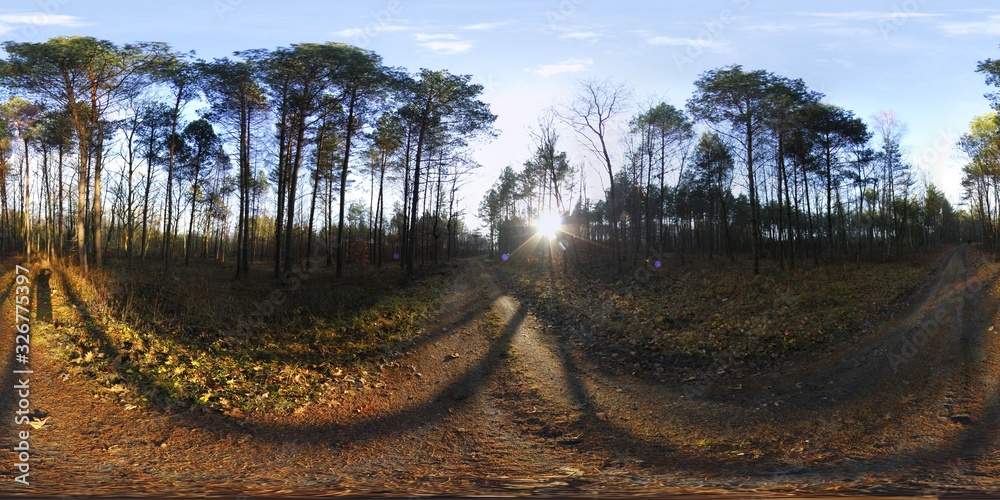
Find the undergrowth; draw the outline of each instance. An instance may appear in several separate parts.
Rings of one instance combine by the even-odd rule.
[[[567,323],[592,335],[634,359],[648,360],[651,365],[728,368],[743,365],[768,365],[789,355],[851,337],[886,312],[897,299],[916,289],[940,261],[938,253],[900,262],[878,263],[837,263],[780,271],[776,269],[754,276],[744,263],[733,264],[721,259],[692,261],[686,265],[666,264],[659,269],[651,266],[629,274],[623,279],[611,279],[571,267],[566,274],[559,265],[553,270],[542,261],[497,262],[494,266],[503,282],[550,321]]]
[[[300,408],[307,404],[335,404],[342,391],[369,383],[370,374],[393,357],[400,342],[420,334],[421,326],[452,279],[451,268],[441,268],[405,286],[401,271],[367,271],[365,279],[334,280],[330,272],[322,270],[277,281],[262,274],[236,283],[216,269],[202,267],[165,273],[151,271],[94,273],[88,280],[72,269],[58,269],[52,279],[53,324],[47,328],[56,334],[55,348],[66,366],[66,376],[83,373],[98,378],[108,395],[124,402],[135,400],[172,408],[204,407],[239,415],[248,412]],[[274,301],[276,290],[284,297]]]

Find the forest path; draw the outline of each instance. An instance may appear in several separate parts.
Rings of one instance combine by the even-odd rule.
[[[43,333],[32,338],[31,408],[50,420],[39,430],[5,419],[5,441],[13,444],[16,431],[31,431],[30,487],[14,482],[16,454],[7,446],[0,492],[73,495],[246,493],[253,494],[408,493],[522,493],[561,495],[648,491],[691,492],[914,492],[944,487],[999,488],[1000,450],[996,429],[1000,419],[1000,340],[992,327],[998,308],[992,278],[977,276],[961,248],[940,268],[937,281],[918,294],[910,306],[856,342],[787,372],[700,387],[696,398],[679,382],[647,379],[594,351],[583,332],[545,325],[503,289],[482,261],[468,260],[427,329],[377,372],[354,380],[335,406],[306,405],[295,412],[235,418],[203,410],[174,413],[109,401],[94,380],[70,376],[49,353],[53,340]],[[35,325],[95,327],[58,272],[39,273],[34,282]],[[0,334],[4,362],[0,406],[10,416],[16,407],[14,331],[6,327]],[[5,325],[14,324],[14,286],[0,294],[0,316]],[[12,270],[2,283],[14,283]]]

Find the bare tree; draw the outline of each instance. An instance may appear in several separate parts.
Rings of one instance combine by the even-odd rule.
[[[882,214],[884,219],[887,215],[890,219],[882,224],[888,235],[884,242],[883,260],[888,260],[892,254],[893,248],[893,240],[898,240],[900,236],[898,221],[899,216],[897,208],[897,185],[907,173],[908,167],[903,161],[903,151],[901,142],[907,131],[906,126],[893,111],[882,111],[872,116],[874,136],[879,148],[877,152],[877,159],[882,168],[882,178],[881,182],[884,187],[882,199],[883,207]]]
[[[622,84],[608,80],[598,80],[592,79],[579,81],[574,97],[557,111],[559,118],[575,130],[581,138],[581,143],[602,162],[606,169],[609,181],[609,197],[614,253],[613,253],[619,273],[623,272],[617,216],[618,210],[615,196],[614,166],[608,146],[610,127],[616,119],[628,110],[631,91]]]

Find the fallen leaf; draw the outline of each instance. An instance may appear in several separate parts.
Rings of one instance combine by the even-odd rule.
[[[46,424],[50,417],[46,417],[42,419],[35,418],[31,421],[28,423],[35,429],[39,429],[43,428]]]
[[[577,476],[584,475],[585,472],[579,469],[574,468],[572,467],[564,466],[557,469],[561,474],[568,476]]]

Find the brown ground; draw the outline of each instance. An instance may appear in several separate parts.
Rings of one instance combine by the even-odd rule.
[[[993,277],[977,276],[969,251],[963,248],[951,253],[931,284],[886,322],[828,350],[801,355],[780,372],[746,378],[657,376],[633,375],[619,360],[595,350],[585,331],[548,327],[502,289],[479,261],[470,261],[449,292],[435,321],[378,373],[344,379],[331,406],[312,405],[291,413],[240,417],[202,411],[171,413],[116,400],[91,379],[73,376],[48,351],[46,335],[32,337],[31,409],[50,420],[39,430],[7,424],[5,443],[11,443],[17,430],[31,431],[30,488],[13,482],[15,453],[6,445],[0,494],[98,495],[313,494],[531,494],[579,496],[599,493],[714,492],[826,494],[861,493],[928,493],[944,491],[1000,491],[1000,328],[995,329],[998,299]],[[0,299],[4,367],[0,373],[0,413],[12,415],[16,407],[13,350],[14,289],[6,289]],[[35,303],[39,321],[81,322],[81,305],[72,303],[56,272],[51,279],[51,304]]]

